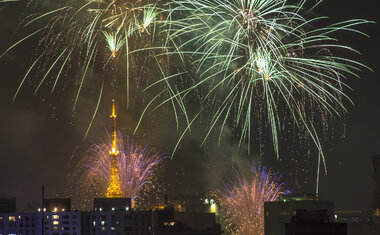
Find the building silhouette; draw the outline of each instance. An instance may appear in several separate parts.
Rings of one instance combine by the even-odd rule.
[[[297,210],[296,215],[292,217],[291,222],[286,224],[286,235],[343,235],[347,235],[347,230],[346,223],[338,223],[330,221],[329,214],[327,210],[310,210],[312,211],[304,210]]]
[[[131,207],[131,198],[94,198],[94,206],[92,211],[71,211],[71,200],[67,198],[44,198],[43,203],[44,207],[39,208],[34,212],[17,213],[16,211],[0,213],[0,234],[16,235],[20,234],[27,235],[104,235],[112,234],[129,235],[190,235],[194,234],[215,235],[219,235],[222,233],[220,224],[216,224],[215,213],[197,212],[185,212],[175,211],[173,206],[168,205],[162,208],[139,210]],[[15,203],[15,200],[10,200],[9,203]]]
[[[264,235],[285,235],[285,229],[287,223],[291,222],[293,216],[296,216],[297,210],[301,210],[301,209],[309,211],[326,210],[328,217],[329,221],[333,221],[334,215],[334,205],[333,201],[328,201],[320,200],[316,195],[298,193],[294,194],[289,194],[282,198],[282,200],[271,202],[264,202]]]
[[[372,162],[374,170],[374,175],[372,176],[373,188],[373,209],[375,213],[376,216],[380,217],[380,155],[374,155],[376,156],[372,156]]]
[[[372,216],[371,212],[367,211],[355,210],[342,210],[338,211],[335,211],[335,222],[347,223],[347,233],[348,235],[352,235],[363,234],[363,230],[368,224],[372,223]]]
[[[0,213],[9,213],[16,212],[16,197],[8,197],[2,196],[4,197],[0,197]]]
[[[196,212],[181,212],[175,211],[174,206],[170,206],[165,208],[162,210],[157,210],[153,212],[153,234],[164,235],[191,235],[195,234],[210,235],[219,235],[222,233],[221,229],[221,225],[216,223],[214,213]]]
[[[376,235],[380,234],[380,155],[374,155],[376,156],[372,156],[372,161],[374,172],[372,176],[372,187],[373,205],[372,221],[373,222],[364,227],[363,235]]]

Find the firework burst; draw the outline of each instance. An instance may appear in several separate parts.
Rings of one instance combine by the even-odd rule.
[[[117,162],[119,171],[119,176],[123,197],[131,198],[133,205],[136,205],[143,200],[147,193],[152,191],[157,183],[157,179],[161,161],[167,157],[158,152],[154,152],[150,146],[141,147],[136,145],[133,140],[127,138],[124,144],[122,133],[118,132],[117,147],[119,154],[117,158]],[[87,206],[94,197],[105,197],[110,180],[112,163],[112,158],[109,156],[112,149],[111,144],[107,143],[93,145],[88,151],[86,156],[78,162],[73,175],[73,181],[76,185],[77,196],[81,198],[85,203],[83,205]]]
[[[0,55],[0,59],[16,46],[39,35],[35,56],[15,93],[14,99],[33,72],[40,71],[40,80],[32,80],[36,94],[45,89],[52,94],[65,79],[66,87],[74,89],[73,109],[75,111],[81,94],[99,94],[93,117],[89,129],[97,111],[103,94],[105,84],[112,84],[115,93],[121,88],[129,106],[130,76],[135,77],[135,88],[143,87],[145,92],[140,102],[148,101],[135,130],[139,125],[146,110],[159,99],[158,107],[168,102],[173,107],[178,129],[178,115],[184,114],[187,126],[183,131],[179,141],[201,115],[205,112],[209,117],[203,144],[215,128],[219,130],[219,140],[223,135],[225,128],[231,128],[239,144],[247,143],[250,147],[255,136],[260,142],[266,138],[264,128],[269,130],[275,153],[279,157],[279,138],[291,130],[313,142],[325,161],[320,140],[329,135],[330,123],[345,114],[344,100],[351,100],[345,93],[346,87],[345,78],[356,76],[358,71],[365,66],[353,60],[334,55],[341,50],[355,51],[349,47],[338,43],[333,33],[344,31],[361,33],[354,26],[369,22],[364,20],[349,20],[321,27],[324,17],[314,17],[311,11],[316,5],[308,9],[306,0],[291,1],[285,0],[193,0],[154,1],[90,0],[85,1],[71,0],[46,4],[36,0],[29,3],[27,7],[42,10],[25,19],[22,28],[27,33]],[[90,75],[102,67],[104,74],[107,68],[112,75],[98,80],[92,79]],[[187,110],[193,109],[195,99],[200,102],[199,108],[190,120]],[[115,74],[119,67],[125,68],[125,74],[116,78]],[[148,77],[160,77],[165,76],[150,83]]]
[[[358,77],[357,72],[366,66],[348,58],[336,56],[332,53],[343,50],[356,52],[351,48],[337,43],[337,39],[333,37],[333,33],[345,31],[361,33],[354,27],[369,22],[365,20],[350,20],[321,27],[324,17],[313,17],[311,11],[315,6],[307,8],[306,0],[295,1],[279,0],[175,0],[169,15],[177,16],[169,22],[168,35],[174,49],[170,54],[179,56],[183,60],[185,68],[196,67],[193,76],[193,84],[184,88],[168,88],[172,91],[172,99],[187,99],[193,92],[201,93],[200,101],[202,105],[199,113],[210,112],[209,127],[204,139],[208,138],[213,129],[219,129],[219,140],[226,126],[234,129],[239,143],[252,143],[251,136],[254,132],[259,140],[263,134],[263,128],[268,126],[276,155],[279,156],[279,136],[291,129],[296,129],[310,140],[322,154],[321,134],[318,127],[322,127],[324,136],[329,129],[329,123],[336,117],[341,117],[346,111],[343,100],[350,98],[344,93],[346,86],[344,79],[351,76]],[[189,77],[171,75],[161,81],[175,85],[178,81],[189,80]]]
[[[14,95],[14,100],[27,80],[35,87],[34,94],[53,93],[61,83],[65,93],[73,93],[66,90],[74,89],[73,111],[75,111],[81,95],[90,93],[102,95],[96,91],[103,89],[104,81],[112,86],[113,90],[122,90],[122,94],[127,97],[127,107],[129,103],[130,77],[134,77],[138,86],[142,82],[138,80],[142,77],[148,81],[148,71],[139,69],[147,65],[155,53],[163,48],[163,40],[156,31],[157,26],[163,18],[163,11],[160,7],[162,1],[154,1],[146,0],[132,1],[88,0],[84,1],[72,0],[54,2],[46,4],[41,1],[35,0],[27,3],[26,12],[29,16],[22,20],[20,38],[4,52],[0,55],[0,59],[17,46],[31,40],[37,41],[35,49],[36,53],[29,66],[26,73]],[[103,73],[108,75],[103,78],[97,80],[91,79],[91,73],[101,68]],[[29,79],[35,72],[37,79]],[[107,70],[113,73],[111,77],[107,74]],[[156,60],[152,60],[154,65]]]
[[[269,201],[275,201],[282,195],[287,193],[287,191],[283,191],[282,186],[283,184],[279,182],[280,177],[278,173],[274,173],[264,167],[256,169],[253,169],[251,177],[245,178],[238,173],[236,173],[236,179],[234,183],[225,185],[225,189],[216,191],[214,193],[222,209],[226,230],[232,234],[253,235],[264,235],[264,202]]]

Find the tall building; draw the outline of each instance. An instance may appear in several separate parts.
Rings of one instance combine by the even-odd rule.
[[[81,234],[81,219],[80,212],[76,212],[70,211],[70,199],[60,198],[55,198],[51,199],[44,199],[43,208],[39,208],[37,212],[21,213],[0,213],[0,234],[10,234],[37,235],[77,235]]]
[[[370,212],[358,210],[343,210],[339,211],[335,211],[335,222],[347,223],[347,233],[348,235],[352,235],[363,234],[363,229],[372,222],[372,216]]]
[[[122,211],[94,211],[85,215],[82,214],[83,217],[86,216],[88,217],[83,219],[89,222],[86,226],[86,231],[82,233],[83,235],[88,234],[95,235],[120,234],[131,235],[138,234],[142,234],[147,235],[152,234],[152,210],[128,210]]]
[[[165,205],[167,206],[169,205],[168,203],[170,202],[170,205],[173,205],[175,211],[182,212],[198,212],[213,213],[218,217],[219,213],[219,209],[218,206],[213,198],[205,196],[206,195],[198,195],[178,194],[180,195],[176,195],[172,196],[172,194],[169,201],[169,199],[167,195],[165,195],[167,203],[166,201]]]
[[[153,235],[191,235],[195,234],[210,235],[220,235],[222,232],[220,224],[216,223],[215,217],[215,213],[195,212],[180,212],[176,211],[172,205],[161,210],[157,210],[153,212],[152,225]]]
[[[373,209],[378,217],[380,217],[380,155],[374,155],[376,156],[372,156],[372,161],[374,169],[374,175],[372,176],[373,182]]]
[[[16,197],[0,197],[0,213],[15,213],[16,211]]]
[[[324,201],[320,200],[315,196],[304,194],[299,194],[293,195],[291,194],[286,196],[283,200],[272,202],[264,202],[264,235],[285,235],[285,229],[286,223],[290,222],[293,216],[296,216],[296,212],[301,209],[310,211],[323,210],[327,210],[328,217],[330,221],[333,221],[334,215],[334,205],[333,201]]]
[[[44,235],[77,235],[81,234],[81,216],[80,212],[76,211],[71,211],[71,199],[67,198],[43,198],[43,208],[39,211],[38,216],[41,217],[41,224],[38,224],[38,227],[41,227]]]
[[[347,235],[346,223],[341,223],[331,222],[329,218],[328,210],[310,210],[312,211],[304,210],[297,210],[295,216],[293,216],[291,222],[286,224],[286,235]]]
[[[55,199],[45,199],[44,202],[47,207],[38,209],[38,211],[30,213],[0,213],[0,234],[14,235],[18,234],[29,235],[97,235],[120,234],[129,235],[142,234],[147,235],[151,234],[152,226],[152,210],[136,210],[130,208],[131,202],[130,198],[102,198],[94,200],[94,211],[83,212],[75,211],[69,211],[70,205],[68,199]]]
[[[70,211],[71,209],[71,199],[69,198],[44,198],[43,201],[43,205],[44,211],[51,212],[61,212]]]
[[[17,235],[21,234],[30,235],[36,235],[45,234],[42,231],[42,214],[37,212],[30,213],[0,213],[0,234],[3,235]]]
[[[44,235],[81,235],[81,213],[77,211],[68,211],[60,212],[49,212],[39,213],[39,216],[43,215],[43,225]]]
[[[131,199],[129,198],[94,198],[94,211],[129,211],[131,208]]]
[[[90,212],[82,212],[82,235],[122,234],[127,235],[142,234],[147,235],[151,234],[152,226],[152,210],[137,210],[131,208],[131,198],[118,198],[94,198],[94,210]]]
[[[364,229],[364,235],[376,235],[380,234],[380,155],[374,155],[376,156],[372,156],[372,162],[374,170],[374,175],[372,176],[373,204],[373,212],[372,217],[373,215],[372,223],[368,224]]]

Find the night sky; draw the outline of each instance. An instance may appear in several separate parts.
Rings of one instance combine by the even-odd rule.
[[[12,98],[34,55],[35,41],[30,40],[21,44],[0,60],[0,121],[1,125],[0,144],[0,195],[17,196],[19,210],[24,209],[29,201],[40,200],[42,183],[46,188],[46,196],[67,195],[68,176],[75,162],[90,144],[106,137],[106,128],[110,129],[109,116],[112,94],[105,95],[87,139],[83,142],[83,137],[94,110],[94,100],[86,97],[82,97],[79,112],[71,113],[73,95],[68,93],[63,96],[43,94],[34,96],[32,83],[26,82],[16,100],[12,103]],[[379,94],[380,82],[378,75],[378,61],[380,33],[378,24],[369,24],[358,27],[371,37],[367,38],[356,34],[338,35],[339,39],[361,52],[361,56],[351,54],[352,58],[356,59],[372,68],[374,72],[365,69],[359,73],[361,79],[350,77],[347,82],[354,90],[347,92],[355,104],[346,103],[348,110],[345,123],[346,127],[346,137],[332,142],[326,151],[328,175],[321,175],[320,194],[322,199],[335,201],[335,209],[357,209],[368,210],[372,208],[371,179],[373,171],[370,159],[371,155],[380,154],[380,98]],[[200,148],[202,127],[200,122],[189,137],[185,138],[172,160],[166,161],[165,166],[169,193],[193,194],[197,192],[203,193],[220,185],[221,180],[228,179],[232,174],[232,166],[247,166],[258,160],[254,154],[248,154],[242,149],[238,150],[226,141],[219,146],[216,140],[209,140],[204,148]],[[171,153],[179,136],[171,113],[165,109],[153,113],[149,112],[143,121],[135,139],[142,144],[150,143],[158,150]],[[379,22],[377,2],[372,0],[326,0],[322,6],[316,9],[316,14],[330,16],[331,22],[353,18],[362,18]],[[12,3],[0,12],[0,54],[18,39],[19,25],[26,13],[23,3]],[[119,110],[119,126],[128,133],[132,132],[138,120],[141,108],[132,108],[127,111],[122,104]],[[265,162],[283,174],[287,184],[292,188],[292,177],[286,177],[296,169],[293,164],[279,164],[272,153],[264,154]],[[315,163],[308,166],[309,181],[302,186],[305,191],[312,192],[315,186]],[[286,159],[292,153],[282,152],[282,157]]]

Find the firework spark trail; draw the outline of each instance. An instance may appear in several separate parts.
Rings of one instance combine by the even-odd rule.
[[[332,34],[343,31],[365,34],[355,29],[355,26],[370,22],[365,20],[349,20],[321,27],[315,25],[320,24],[325,17],[305,18],[311,15],[304,0],[296,2],[283,0],[174,0],[169,15],[175,16],[173,20],[167,22],[167,34],[173,49],[169,54],[179,56],[186,63],[190,63],[196,67],[196,74],[193,85],[183,88],[174,87],[179,80],[190,80],[185,76],[176,76],[171,75],[161,81],[169,84],[172,97],[162,102],[178,99],[184,100],[194,92],[202,92],[201,103],[208,107],[203,109],[210,114],[209,129],[205,136],[204,141],[208,138],[212,130],[220,123],[219,141],[226,126],[234,128],[239,135],[239,143],[251,143],[251,132],[261,126],[269,126],[275,153],[279,156],[279,140],[282,130],[290,123],[306,135],[322,154],[322,159],[325,164],[322,148],[321,137],[318,127],[322,126],[323,135],[329,130],[328,121],[341,116],[347,111],[343,103],[344,99],[351,101],[344,91],[348,86],[341,80],[350,76],[358,77],[357,72],[366,66],[347,58],[334,55],[331,53],[339,50],[356,51],[350,47],[339,44]],[[311,9],[322,2],[318,1]]]
[[[6,9],[8,4],[5,3],[13,2],[17,2],[20,0],[0,0],[0,13],[4,10]],[[1,55],[0,53],[0,57],[1,59]],[[1,4],[4,3],[6,4]]]
[[[127,138],[124,144],[122,133],[118,132],[117,147],[120,153],[117,158],[119,167],[119,176],[121,183],[122,192],[124,197],[131,198],[134,205],[143,199],[151,190],[157,182],[157,178],[159,171],[160,162],[168,157],[158,152],[154,152],[148,144],[144,147],[137,146],[134,141]],[[76,190],[83,201],[87,204],[94,197],[105,197],[110,178],[112,158],[110,157],[111,145],[106,142],[101,144],[94,144],[88,151],[86,156],[79,161],[72,176],[73,181],[79,190]]]
[[[104,78],[100,81],[89,80],[93,69],[102,67],[104,71],[111,60],[117,68],[116,62],[122,59],[126,67],[125,81],[111,83],[114,89],[125,88],[128,108],[129,104],[130,77],[136,78],[136,87],[141,87],[140,78],[149,72],[139,68],[147,66],[147,61],[151,61],[165,77],[155,81],[144,89],[148,103],[141,117],[157,98],[165,98],[159,105],[170,102],[178,125],[178,115],[184,114],[187,126],[181,135],[191,130],[190,126],[203,113],[210,114],[210,119],[203,144],[215,128],[220,127],[219,141],[226,126],[232,128],[240,144],[246,142],[250,147],[252,133],[258,136],[262,135],[259,130],[269,125],[275,153],[279,156],[279,139],[288,125],[293,125],[314,143],[325,161],[320,140],[329,129],[328,124],[331,119],[344,115],[346,110],[343,104],[344,99],[349,99],[342,89],[348,86],[341,79],[356,75],[364,65],[344,57],[335,56],[330,52],[336,49],[354,50],[347,46],[338,44],[332,34],[342,30],[360,33],[354,26],[369,22],[364,20],[350,20],[322,27],[314,27],[325,17],[307,18],[306,0],[293,1],[279,0],[185,0],[161,1],[142,0],[130,1],[89,0],[85,1],[69,0],[62,3],[40,5],[39,0],[29,2],[28,6],[38,5],[43,8],[41,12],[26,18],[23,27],[27,33],[0,55],[0,59],[18,45],[39,36],[35,57],[16,91],[15,98],[35,70],[42,72],[42,79],[35,81],[36,93],[51,85],[50,94],[65,79],[69,87],[76,89],[73,108],[74,113],[81,95],[90,82],[95,89],[103,89],[103,85],[110,83]],[[169,68],[169,56],[179,56],[184,63],[191,62],[187,67],[195,68],[196,76],[189,78],[191,72],[181,71],[175,75]],[[200,99],[201,107],[192,118],[188,117],[189,103],[193,103],[193,94]],[[80,71],[79,79],[71,79],[70,71]],[[320,134],[319,125],[324,130]],[[91,91],[92,94],[103,94]],[[101,96],[97,100],[99,105]]]
[[[36,85],[35,94],[43,87],[45,88],[51,86],[51,93],[55,90],[56,86],[62,79],[76,91],[73,107],[75,112],[82,91],[89,79],[91,69],[97,65],[105,70],[110,61],[114,64],[125,63],[125,79],[120,79],[113,85],[114,89],[119,88],[126,89],[127,97],[127,106],[129,106],[129,98],[130,80],[131,74],[137,81],[143,74],[139,68],[158,51],[164,48],[161,44],[165,41],[160,36],[156,29],[163,17],[162,1],[141,0],[137,1],[124,1],[90,0],[84,1],[70,0],[48,4],[44,4],[40,1],[36,0],[27,3],[27,11],[33,12],[23,20],[21,38],[0,55],[0,59],[17,46],[29,40],[38,40],[36,48],[37,56],[33,60],[37,62],[28,68],[28,72],[18,88],[15,97],[22,87],[24,81],[32,71],[43,76],[41,80],[31,82]],[[79,71],[79,77],[67,79],[67,75],[76,71]],[[104,82],[104,77],[102,81],[96,81],[99,88]],[[1,0],[0,2],[7,2],[10,0]]]
[[[84,137],[85,140],[97,113],[98,108],[103,98],[111,91],[113,95],[125,100],[127,110],[131,107],[143,117],[147,109],[137,110],[156,96],[155,91],[142,94],[144,88],[150,84],[151,79],[161,76],[160,70],[167,72],[169,65],[169,57],[164,55],[163,51],[167,50],[167,37],[161,28],[165,27],[167,0],[120,0],[115,1],[105,0],[75,0],[55,1],[47,4],[39,0],[27,1],[25,11],[20,28],[19,37],[4,52],[0,52],[0,60],[17,47],[32,41],[35,48],[35,54],[31,59],[27,69],[17,88],[13,97],[13,102],[22,91],[26,84],[30,85],[35,89],[33,94],[41,96],[72,96],[72,113],[74,117],[79,112],[78,108],[82,98],[92,100],[94,106],[94,112]],[[178,122],[179,114],[187,115],[181,99],[173,99],[169,102],[174,109],[180,108],[180,112],[174,111],[175,118]],[[172,92],[158,87],[158,91],[165,90],[160,93],[160,98],[171,96]]]
[[[269,201],[276,201],[282,195],[289,192],[282,189],[283,184],[279,183],[280,177],[278,173],[274,173],[272,170],[262,167],[263,168],[253,169],[251,175],[246,178],[243,177],[236,171],[236,178],[234,183],[226,184],[225,189],[216,191],[214,193],[222,209],[225,222],[225,226],[228,232],[232,234],[253,235],[264,235],[264,202]]]

